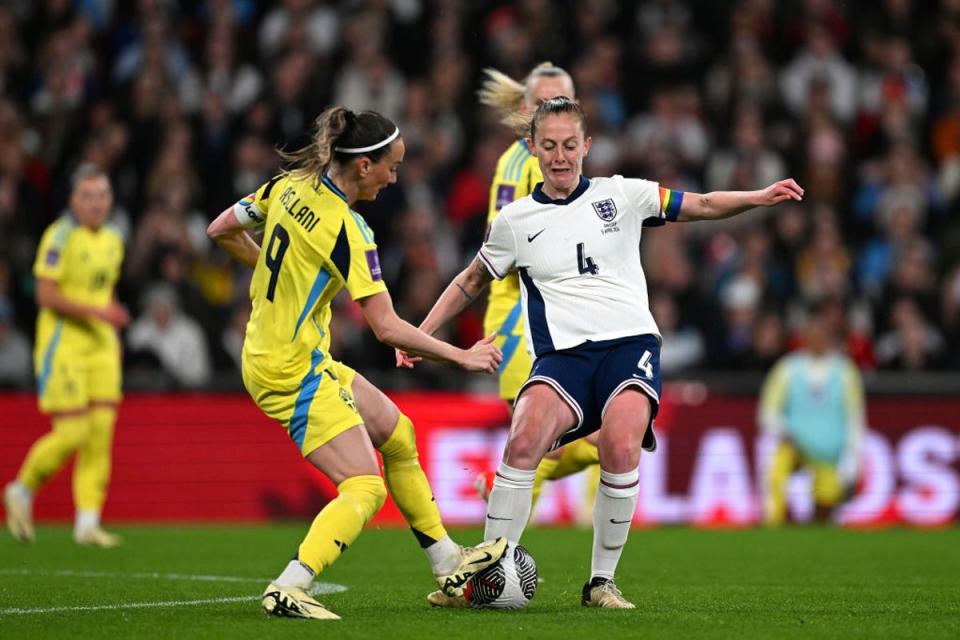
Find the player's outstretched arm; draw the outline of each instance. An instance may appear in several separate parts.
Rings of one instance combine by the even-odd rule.
[[[460,349],[427,334],[402,319],[396,314],[389,293],[385,291],[358,300],[365,318],[380,342],[394,347],[399,350],[436,360],[442,360],[454,363],[469,371],[489,373],[496,373],[503,356],[499,348],[492,344],[494,334],[479,341],[469,350]]]
[[[432,334],[473,303],[493,279],[486,267],[479,258],[475,258],[473,262],[452,280],[421,324],[420,329],[427,333]]]
[[[260,248],[246,232],[246,227],[240,224],[234,212],[234,206],[232,205],[220,214],[207,228],[207,235],[221,248],[235,259],[251,268],[255,267],[259,256]]]
[[[455,317],[476,300],[493,279],[489,272],[478,257],[471,264],[454,278],[438,299],[434,306],[420,325],[420,330],[430,335],[434,333],[451,319]],[[402,367],[411,368],[418,358],[412,357],[402,349],[398,349],[396,355],[396,367]],[[483,340],[492,339],[492,335]]]
[[[36,301],[38,306],[45,307],[61,315],[67,316],[80,321],[99,320],[107,323],[116,328],[123,328],[129,323],[130,317],[126,309],[117,301],[113,299],[107,307],[99,307],[78,302],[64,296],[57,281],[50,278],[37,278]]]
[[[764,189],[755,191],[719,191],[702,194],[688,192],[684,194],[677,219],[679,221],[716,220],[734,216],[756,207],[772,206],[788,200],[801,201],[804,191],[793,179],[785,179],[772,184]]]

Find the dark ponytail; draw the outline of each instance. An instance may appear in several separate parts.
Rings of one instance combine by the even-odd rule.
[[[361,156],[366,156],[374,163],[387,154],[393,142],[372,150],[360,152],[350,152],[349,149],[361,149],[375,145],[393,136],[397,129],[394,123],[378,113],[371,111],[356,113],[344,107],[331,107],[320,114],[315,121],[312,142],[303,148],[290,152],[279,151],[281,159],[288,164],[290,172],[306,176],[313,176],[318,180],[327,170],[331,162],[344,163]]]

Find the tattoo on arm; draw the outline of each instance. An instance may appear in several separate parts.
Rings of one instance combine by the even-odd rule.
[[[472,303],[474,299],[465,289],[465,288],[458,283],[454,283],[460,291],[467,300]]]

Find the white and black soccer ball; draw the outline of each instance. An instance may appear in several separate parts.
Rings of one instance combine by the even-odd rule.
[[[523,546],[517,545],[511,548],[500,561],[475,574],[465,589],[464,596],[471,606],[477,608],[520,609],[526,607],[536,592],[538,581],[536,564],[531,554]]]

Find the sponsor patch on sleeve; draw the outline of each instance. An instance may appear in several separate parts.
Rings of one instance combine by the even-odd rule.
[[[496,210],[500,210],[504,206],[514,201],[515,197],[516,187],[513,185],[500,185],[497,190],[496,197]]]
[[[52,248],[47,251],[45,258],[45,264],[49,266],[53,266],[58,263],[60,254],[58,250]]]
[[[372,281],[382,281],[382,276],[381,267],[379,261],[378,253],[376,249],[365,250],[366,258]]]

